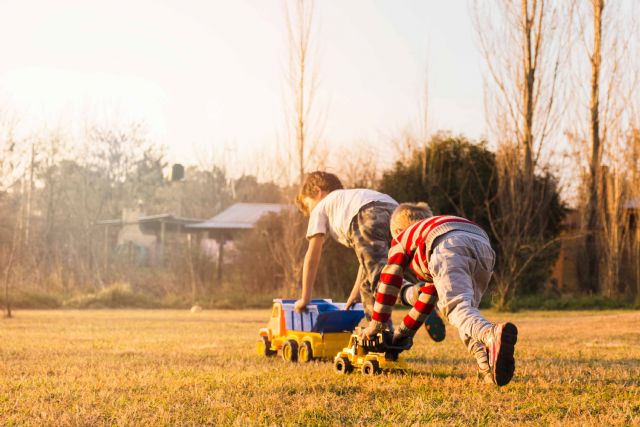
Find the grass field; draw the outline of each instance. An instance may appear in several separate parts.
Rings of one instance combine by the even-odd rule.
[[[507,316],[520,327],[516,376],[511,384],[501,389],[477,383],[472,363],[452,328],[443,344],[434,344],[421,330],[413,350],[405,354],[412,371],[406,375],[386,374],[373,379],[356,374],[344,377],[334,373],[331,364],[290,365],[279,359],[265,359],[255,354],[256,331],[269,317],[269,310],[183,312],[117,310],[111,311],[18,311],[13,319],[0,319],[0,425],[169,425],[200,424],[401,425],[490,425],[501,424],[640,425],[640,312],[622,311],[598,312],[526,312]],[[489,319],[502,321],[506,315],[487,312]]]

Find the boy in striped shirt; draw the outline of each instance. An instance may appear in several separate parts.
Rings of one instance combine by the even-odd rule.
[[[371,321],[361,335],[371,336],[383,330],[383,325],[388,321],[401,289],[405,270],[410,269],[424,284],[413,307],[394,332],[394,343],[410,349],[414,335],[437,303],[440,311],[458,331],[466,347],[477,359],[479,371],[479,377],[485,381],[491,381],[500,386],[506,385],[512,378],[515,370],[514,352],[517,339],[517,327],[511,323],[494,324],[485,319],[478,310],[479,303],[488,286],[495,261],[495,254],[490,245],[488,235],[476,224],[464,218],[453,216],[433,216],[428,207],[411,204],[402,204],[395,210],[390,222],[393,239],[386,266],[382,270]]]

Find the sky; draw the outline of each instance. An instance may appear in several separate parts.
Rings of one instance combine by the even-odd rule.
[[[246,165],[237,164],[235,171],[244,172],[275,149],[285,136],[285,76],[287,56],[283,0],[186,1],[168,0],[112,0],[108,2],[87,0],[0,0],[0,105],[18,119],[18,130],[25,135],[56,126],[78,132],[87,122],[108,123],[143,123],[151,140],[167,147],[169,162],[197,163],[206,152],[239,163],[248,158]],[[324,0],[316,2],[318,102],[327,115],[323,136],[334,148],[363,142],[378,147],[381,158],[389,158],[388,139],[420,115],[421,94],[428,83],[429,131],[448,130],[480,139],[485,129],[480,57],[465,0],[437,1],[404,0],[400,1]]]

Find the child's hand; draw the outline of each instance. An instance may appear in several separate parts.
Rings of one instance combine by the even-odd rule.
[[[305,309],[309,302],[304,299],[300,299],[296,301],[294,305],[294,310],[299,313],[303,311]]]
[[[394,333],[392,341],[392,345],[398,347],[402,348],[404,350],[408,350],[412,347],[413,343],[413,337],[411,336],[402,335],[398,335]]]
[[[372,319],[368,326],[361,331],[360,335],[360,339],[370,338],[373,337],[379,333],[384,331],[384,324],[380,322],[373,320]]]
[[[351,297],[351,295],[345,304],[344,309],[344,310],[348,310],[354,305],[359,302],[360,302],[360,296],[358,293],[355,297]]]
[[[376,335],[377,333],[376,328],[372,326],[368,326],[361,331],[359,338],[362,339],[368,339]]]

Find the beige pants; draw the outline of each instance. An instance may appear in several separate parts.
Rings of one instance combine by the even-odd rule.
[[[478,309],[481,299],[489,284],[495,261],[495,253],[486,239],[480,236],[463,231],[453,231],[437,238],[433,244],[433,249],[429,259],[429,266],[439,298],[438,305],[441,313],[446,317],[450,324],[457,328],[462,339],[469,350],[475,341],[480,341],[492,324],[481,315]]]

